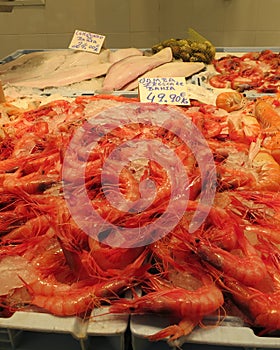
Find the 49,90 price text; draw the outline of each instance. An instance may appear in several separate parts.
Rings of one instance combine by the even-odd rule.
[[[159,92],[161,93],[154,92],[150,92],[146,97],[147,102],[157,103],[162,104],[168,104],[185,105],[189,105],[190,103],[189,99],[186,96],[186,92],[182,92],[178,94],[174,93],[169,93]]]
[[[146,102],[162,104],[181,105],[190,105],[189,99],[187,95],[187,91],[186,82],[184,77],[170,77],[166,78],[142,78],[138,80],[139,84],[139,90],[140,98],[141,102]]]

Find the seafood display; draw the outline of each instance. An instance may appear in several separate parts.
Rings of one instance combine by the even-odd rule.
[[[192,100],[189,106],[172,106],[141,102],[136,98],[109,95],[81,96],[70,100],[60,99],[35,107],[23,109],[6,102],[0,106],[0,272],[0,317],[9,317],[17,311],[44,312],[61,317],[76,316],[87,319],[93,309],[106,306],[112,314],[161,314],[170,319],[170,325],[149,337],[151,341],[165,339],[172,341],[188,335],[197,327],[203,326],[204,319],[209,316],[217,316],[217,325],[226,316],[239,316],[260,335],[278,331],[280,327],[279,308],[279,267],[280,179],[279,144],[280,96],[264,96],[253,102],[235,90],[218,95],[215,106]]]
[[[189,39],[175,39],[171,38],[154,45],[151,49],[126,48],[113,50],[103,48],[99,54],[68,49],[28,52],[12,59],[10,58],[0,65],[0,79],[4,88],[9,94],[12,90],[21,92],[25,95],[32,93],[42,93],[55,94],[59,88],[65,88],[66,92],[77,92],[106,93],[113,91],[137,91],[138,79],[142,77],[158,77],[183,76],[209,89],[218,90],[233,90],[241,92],[252,90],[258,93],[276,93],[279,89],[279,53],[274,52],[270,49],[245,53],[225,53],[221,56],[210,42],[205,39],[196,41]]]
[[[40,51],[27,53],[11,61],[1,65],[1,71],[0,73],[2,84],[12,84],[16,86],[36,87],[41,89],[46,87],[55,86],[62,86],[77,83],[83,80],[95,78],[105,74],[111,65],[110,60],[110,50],[104,50],[98,55],[94,55],[88,52],[70,50],[47,51]]]
[[[53,94],[57,88],[66,87],[71,91],[89,91],[93,92],[97,91],[130,90],[135,90],[138,86],[137,78],[149,73],[153,76],[162,77],[168,76],[180,73],[180,76],[188,77],[204,69],[205,65],[201,62],[180,62],[173,57],[171,48],[167,47],[162,52],[154,53],[147,49],[140,50],[133,47],[113,50],[103,48],[99,54],[83,51],[76,51],[70,49],[28,52],[17,57],[0,65],[0,79],[5,90],[11,87],[25,92],[37,90],[44,91],[51,88]]]
[[[213,59],[211,63],[214,65],[215,73],[209,79],[209,84],[215,88],[230,88],[242,92],[246,90],[255,90],[260,93],[276,93],[279,91],[280,59],[280,54],[276,53],[269,49],[258,52],[251,52],[245,53],[240,56],[230,54],[217,58]]]

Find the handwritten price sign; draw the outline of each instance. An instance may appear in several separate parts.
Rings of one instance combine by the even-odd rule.
[[[99,53],[102,47],[103,43],[105,39],[105,36],[89,32],[82,31],[80,30],[76,30],[72,38],[69,48],[77,50],[87,51],[95,53]]]
[[[184,77],[169,77],[165,78],[138,78],[140,101],[143,102],[149,102],[161,104],[180,105],[189,105],[190,103],[187,93],[186,82]]]

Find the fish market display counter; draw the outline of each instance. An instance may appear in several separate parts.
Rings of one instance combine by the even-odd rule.
[[[239,349],[280,349],[280,339],[278,335],[258,336],[251,327],[238,317],[225,316],[218,318],[208,318],[199,323],[187,336],[182,336],[175,340],[169,340],[163,337],[158,341],[149,341],[150,336],[163,330],[171,324],[169,318],[155,314],[149,315],[145,314],[111,313],[108,307],[104,306],[94,309],[86,318],[71,316],[59,317],[44,312],[17,310],[10,316],[0,318],[0,327],[1,331],[0,346],[12,349],[20,348],[21,344],[20,340],[23,332],[33,332],[49,334],[64,334],[73,337],[82,350],[91,349],[107,349],[113,350],[182,349],[186,350]],[[77,69],[77,60],[72,51],[63,50],[62,58],[56,54],[62,50],[20,50],[3,59],[0,63],[0,79],[2,74],[4,81],[4,90],[11,103],[19,101],[23,104],[25,95],[28,105],[34,96],[41,98],[41,107],[45,101],[58,100],[60,102],[48,105],[48,110],[34,108],[26,109],[23,114],[29,117],[28,122],[19,125],[23,127],[31,127],[33,121],[44,115],[43,125],[48,119],[50,129],[56,130],[57,124],[52,122],[54,116],[66,123],[58,130],[66,133],[75,125],[76,119],[84,113],[85,120],[93,115],[98,102],[98,111],[111,110],[108,106],[121,104],[130,105],[130,97],[137,105],[137,86],[130,90],[127,85],[136,81],[125,81],[104,91],[102,87],[107,73],[115,61],[126,59],[131,55],[135,58],[145,56],[149,61],[146,67],[155,68],[161,65],[171,63],[170,50],[157,56],[155,60],[151,59],[151,53],[144,49],[130,49],[133,51],[108,50],[104,51],[102,60],[98,62],[98,72],[89,75],[84,70],[82,77]],[[14,65],[16,60],[27,63],[26,56],[33,53],[32,66],[41,62],[40,53],[47,56],[50,52],[48,59],[62,71],[59,81],[60,86],[54,86],[55,73],[47,72],[43,79],[34,72],[33,78],[19,80],[20,63]],[[200,86],[211,93],[216,90],[208,84],[207,80],[213,72],[213,67],[198,64],[189,66],[189,71],[185,75],[189,83]],[[249,51],[256,52],[268,48],[217,48],[217,58],[230,54],[240,55]],[[61,144],[62,150],[54,155],[54,164],[58,167],[60,156],[65,150]],[[96,61],[88,63],[88,55],[82,54],[87,68],[97,65]],[[247,197],[248,208],[243,208],[245,217],[252,208],[250,201]],[[64,71],[61,68],[66,61],[66,57],[71,58]],[[7,175],[16,171],[16,163],[14,168],[6,170]],[[198,113],[205,113],[209,118],[210,112],[203,108]],[[33,168],[24,162],[24,168],[31,172]],[[16,124],[15,119],[9,120],[13,128]],[[15,108],[13,111],[17,117],[21,112]],[[86,95],[97,98],[97,100],[88,100]],[[97,102],[99,95],[104,96],[102,101]],[[72,263],[75,259],[74,253],[70,259]],[[107,343],[102,343],[102,339],[106,338]],[[136,122],[131,119],[130,125]],[[110,93],[115,99],[109,98]],[[32,110],[35,116],[32,120]],[[30,133],[36,131],[27,129]],[[155,112],[150,108],[149,113]],[[272,48],[275,52],[279,48]],[[77,77],[69,81],[70,77]],[[132,111],[125,108],[125,112]],[[56,175],[61,176],[58,170]],[[200,107],[193,105],[194,109]],[[225,134],[220,135],[220,140]],[[1,66],[5,68],[1,72]],[[44,171],[39,175],[45,175]],[[38,232],[43,228],[39,227]],[[62,181],[58,181],[60,186]],[[22,286],[26,286],[25,281]]]

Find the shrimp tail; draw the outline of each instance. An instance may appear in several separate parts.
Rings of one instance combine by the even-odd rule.
[[[148,336],[149,341],[157,341],[162,340],[168,338],[169,341],[174,341],[180,338],[180,337],[189,335],[192,331],[198,324],[200,320],[193,320],[189,318],[185,318],[182,320],[177,324],[173,324],[152,335]]]

